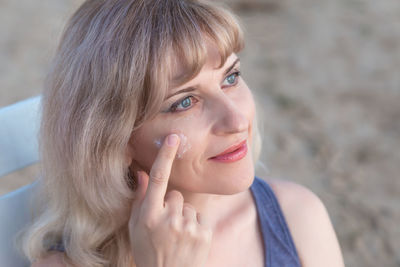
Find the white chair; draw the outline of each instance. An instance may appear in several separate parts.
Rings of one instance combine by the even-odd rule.
[[[38,161],[38,146],[37,137],[40,119],[40,101],[41,97],[37,96],[0,109],[0,177],[32,164]],[[0,266],[9,267],[20,267],[29,266],[29,262],[19,252],[15,245],[15,237],[18,232],[31,221],[32,217],[30,206],[32,192],[36,185],[36,181],[33,184],[25,186],[13,192],[0,196]]]

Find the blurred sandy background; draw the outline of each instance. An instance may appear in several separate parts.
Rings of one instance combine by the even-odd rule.
[[[245,28],[247,47],[241,55],[243,76],[254,92],[261,107],[264,122],[263,133],[264,141],[262,159],[268,167],[270,176],[293,180],[308,187],[318,194],[327,207],[338,235],[347,267],[400,266],[400,74],[400,0],[337,0],[333,1],[297,0],[225,0],[238,14]],[[18,0],[0,0],[0,107],[40,93],[43,80],[62,28],[68,17],[82,0],[44,0],[40,1]],[[0,195],[33,180],[37,174],[37,167],[33,166],[0,180]]]

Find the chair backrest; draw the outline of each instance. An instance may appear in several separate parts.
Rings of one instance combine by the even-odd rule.
[[[40,119],[40,101],[41,97],[37,96],[0,109],[0,177],[17,170],[32,164],[38,161],[38,146],[37,137]],[[32,213],[30,209],[31,196],[37,182],[32,184],[25,186],[13,192],[0,196],[0,266],[29,266],[29,262],[21,255],[15,245],[15,237],[18,232],[32,220]]]

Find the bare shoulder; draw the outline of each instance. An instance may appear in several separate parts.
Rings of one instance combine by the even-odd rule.
[[[31,266],[32,267],[64,267],[66,266],[64,262],[64,260],[65,254],[61,252],[53,252],[47,256],[34,262]]]
[[[318,196],[306,187],[293,182],[277,179],[267,179],[268,183],[274,192],[277,198],[289,228],[298,252],[303,267],[325,266],[330,267],[340,267],[344,266],[343,260],[339,244],[326,208]]]
[[[277,179],[267,179],[268,183],[271,187],[275,194],[283,211],[285,216],[290,214],[290,217],[299,216],[303,217],[305,211],[311,210],[316,211],[315,209],[321,213],[326,213],[325,207],[319,197],[314,193],[310,190],[304,186],[296,183],[285,180]]]

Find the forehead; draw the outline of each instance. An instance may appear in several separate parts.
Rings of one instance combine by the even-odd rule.
[[[181,58],[179,51],[174,53],[170,53],[169,57],[170,87],[171,88],[179,86],[194,78],[201,70],[205,68],[212,69],[219,69],[221,65],[222,56],[216,44],[209,41],[205,43],[204,51],[197,51],[191,55],[187,58]]]

